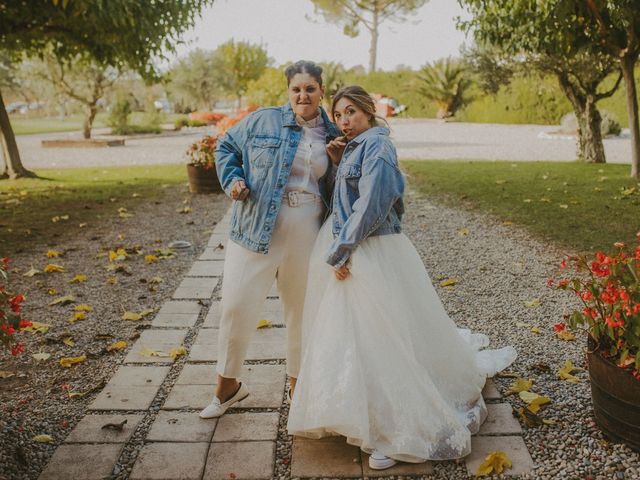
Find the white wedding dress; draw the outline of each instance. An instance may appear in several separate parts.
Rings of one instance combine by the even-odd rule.
[[[489,344],[488,336],[459,329],[448,316],[413,245],[404,234],[369,237],[360,244],[351,257],[351,275],[344,281],[336,280],[332,267],[323,261],[333,239],[330,220],[322,227],[312,253],[303,320],[303,360],[288,419],[288,433],[313,438],[339,434],[368,453],[374,450],[397,460],[413,462],[459,458],[470,454],[470,436],[477,432],[487,413],[481,393],[486,379],[511,364],[516,356],[515,348],[507,347],[497,350],[480,350]]]

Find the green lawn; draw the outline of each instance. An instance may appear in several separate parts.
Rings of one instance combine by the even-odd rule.
[[[187,183],[185,164],[126,167],[44,170],[37,170],[39,179],[0,180],[0,258],[43,243],[43,238],[62,238],[75,235],[84,223],[93,226],[106,216],[119,216],[118,208],[130,208],[143,202],[152,201],[160,196],[164,186]]]
[[[27,118],[17,114],[9,116],[15,135],[18,135],[74,131],[78,131],[82,129],[83,119],[83,115],[76,114],[68,116],[62,121],[55,117],[31,117]],[[107,113],[102,112],[97,115],[92,128],[101,128],[107,126]],[[135,125],[139,125],[143,122],[144,112],[133,112],[130,117],[131,124]],[[164,114],[163,123],[172,123],[178,118],[186,116],[179,114]]]
[[[635,235],[640,229],[640,182],[629,177],[630,166],[624,165],[600,165],[577,163],[541,162],[433,161],[403,161],[402,165],[409,175],[413,187],[428,195],[436,197],[449,205],[480,210],[492,214],[500,220],[522,225],[537,237],[576,252],[592,252],[598,249],[613,249],[612,244],[619,240],[635,246]]]

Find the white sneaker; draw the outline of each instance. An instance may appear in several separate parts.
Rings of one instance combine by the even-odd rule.
[[[397,461],[391,458],[386,456],[376,450],[371,453],[369,460],[369,468],[376,470],[383,470],[392,467],[397,464]]]
[[[226,411],[229,408],[234,404],[244,399],[249,395],[249,391],[242,381],[237,391],[230,399],[223,403],[220,403],[220,399],[214,395],[212,402],[199,413],[199,417],[205,419],[221,417]]]

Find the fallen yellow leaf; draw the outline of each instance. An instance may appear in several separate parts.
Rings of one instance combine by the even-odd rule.
[[[260,319],[257,325],[257,329],[269,328],[272,326],[272,322],[269,322],[271,321],[264,319]]]
[[[559,338],[566,341],[571,341],[576,339],[575,335],[571,332],[564,330],[566,331],[558,332],[556,333],[558,337]]]
[[[158,284],[163,282],[163,278],[161,277],[153,277],[147,281],[151,284]]]
[[[183,346],[179,346],[181,347],[171,349],[169,353],[169,356],[175,361],[179,356],[186,355],[187,351],[185,347]]]
[[[533,380],[526,380],[522,378],[517,378],[510,387],[506,392],[505,390],[505,396],[506,396],[524,391],[528,391],[533,385]]]
[[[126,250],[122,248],[118,248],[117,250],[113,251],[109,251],[109,262],[126,260],[128,256]]]
[[[450,278],[446,280],[445,280],[440,283],[440,286],[445,287],[449,286],[453,286],[457,284],[458,280],[454,278]]]
[[[21,331],[25,331],[33,333],[45,333],[49,330],[50,326],[49,324],[41,323],[36,321],[32,321],[30,326],[21,328]]]
[[[33,354],[32,357],[37,360],[39,361],[43,361],[49,359],[51,356],[51,354],[44,352],[38,352],[40,353]]]
[[[59,363],[62,367],[69,368],[73,365],[81,363],[85,361],[86,359],[86,355],[80,355],[82,356],[74,357],[69,357],[61,358]]]
[[[65,271],[64,267],[56,264],[48,264],[44,267],[43,271],[46,273],[60,272],[64,272]]]
[[[123,320],[134,321],[138,321],[142,319],[143,318],[140,314],[133,312],[127,311],[123,314],[122,318]]]
[[[558,372],[560,378],[567,381],[567,382],[576,384],[581,382],[581,379],[571,374],[574,372],[584,370],[581,368],[574,367],[571,361],[567,360],[564,365],[564,366],[559,369]]]
[[[537,307],[541,305],[541,302],[539,298],[534,298],[533,300],[527,301],[524,302],[525,306],[529,308],[533,308]]]
[[[144,258],[144,260],[148,263],[153,263],[158,261],[158,257],[155,255],[146,255]]]
[[[143,356],[152,357],[169,357],[169,354],[159,349],[157,349],[145,348],[141,350],[139,354]]]
[[[61,252],[56,250],[48,250],[46,254],[47,257],[50,258],[58,258],[61,254]]]
[[[0,379],[4,379],[9,378],[16,375],[15,374],[15,373],[9,371],[1,370],[0,371]]]
[[[50,306],[57,305],[64,305],[66,304],[75,302],[75,297],[72,295],[65,295],[67,296],[60,297],[56,299],[49,303]]]
[[[54,441],[52,437],[50,435],[46,434],[38,434],[40,435],[35,435],[32,439],[33,441],[41,443],[51,443]]]
[[[468,228],[461,228],[463,229],[459,229],[457,233],[460,236],[465,236],[469,235],[470,232]]]
[[[113,277],[108,277],[107,282],[107,284],[114,285],[118,283],[117,277],[115,277],[111,276]]]
[[[68,336],[63,338],[62,342],[66,345],[70,347],[72,347],[76,344],[75,343],[72,337]]]
[[[50,295],[56,295],[58,294],[58,290],[54,288],[48,288],[47,290],[47,294]]]
[[[74,307],[74,311],[78,312],[82,311],[87,312],[91,312],[95,309],[89,305],[87,304],[80,304]]]
[[[70,279],[70,283],[79,283],[84,282],[86,281],[88,277],[87,276],[82,274],[77,274],[79,275],[75,275],[71,281]]]
[[[533,333],[540,334],[541,332],[540,328],[536,326],[532,327],[530,331]]]
[[[485,476],[490,474],[494,472],[499,474],[502,473],[505,468],[512,468],[512,463],[506,453],[502,451],[495,451],[488,454],[485,458],[484,462],[480,465],[477,471],[476,475],[481,476]]]
[[[115,351],[123,349],[127,346],[127,342],[125,341],[118,341],[106,347],[107,352],[108,351]]]
[[[76,312],[69,320],[70,323],[74,323],[78,321],[81,321],[86,319],[86,313],[84,312]]]
[[[28,277],[32,277],[41,273],[40,271],[36,269],[32,266],[30,270],[23,274],[23,276]]]

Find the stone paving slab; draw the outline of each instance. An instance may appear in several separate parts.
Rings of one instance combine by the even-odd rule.
[[[182,370],[176,381],[175,385],[215,385],[217,382],[217,378],[216,365],[208,364],[187,364],[184,365]]]
[[[246,382],[249,389],[250,395],[244,400],[235,404],[233,408],[277,408],[281,407],[286,378],[286,369],[284,365],[244,365],[240,380]],[[187,408],[194,409],[202,409],[210,403],[213,397],[215,389],[215,383],[208,385],[202,384],[191,385],[187,384],[176,384],[172,389],[163,407],[164,410],[171,410]],[[217,381],[215,375],[213,375],[213,382]]]
[[[485,400],[498,400],[502,398],[502,396],[496,386],[495,382],[491,378],[486,381],[484,388],[483,387],[482,394]]]
[[[219,278],[199,278],[185,277],[172,296],[173,299],[210,299],[220,280]]]
[[[225,442],[267,440],[276,440],[278,433],[279,414],[276,412],[267,412],[261,413],[250,412],[246,413],[229,414],[222,416],[219,420],[213,439],[214,442]]]
[[[186,328],[193,327],[196,323],[198,319],[198,314],[158,314],[154,319],[151,324],[154,327],[163,327]]]
[[[293,442],[291,464],[291,478],[330,477],[363,477],[363,470],[360,455],[360,448],[347,444],[344,437],[330,437],[314,440],[294,436]]]
[[[226,247],[226,245],[229,240],[228,229],[226,234],[224,231],[220,230],[221,233],[214,232],[208,240],[207,247],[212,247],[214,248],[221,244]]]
[[[145,445],[140,452],[129,478],[133,480],[199,480],[203,472],[209,443],[162,443],[150,443]]]
[[[428,475],[433,474],[434,470],[432,462],[412,463],[400,462],[393,467],[383,470],[375,470],[370,468],[368,463],[369,459],[369,455],[363,452],[360,452],[362,468],[364,477],[379,477],[417,475]]]
[[[158,315],[175,314],[199,314],[202,307],[197,301],[176,301],[170,300],[165,302],[158,313]]]
[[[144,386],[160,386],[171,369],[167,366],[143,366],[121,365],[108,383],[109,386]]]
[[[478,432],[478,435],[522,434],[522,428],[518,420],[512,415],[513,409],[509,403],[498,403],[496,404],[487,404],[488,416]]]
[[[159,386],[109,386],[109,383],[88,407],[89,410],[147,410],[156,396]]]
[[[517,475],[530,474],[534,464],[522,437],[518,436],[478,436],[471,439],[472,445],[472,451],[470,455],[465,458],[467,470],[470,475],[474,475],[488,454],[494,451],[501,451],[505,452],[512,462],[512,468],[504,470],[503,475]]]
[[[286,359],[286,329],[282,328],[264,328],[255,330],[247,352],[246,360],[252,361],[257,360]],[[211,362],[217,360],[218,337],[219,330],[215,328],[202,328],[198,334],[189,354],[188,361],[193,362]]]
[[[171,349],[177,348],[181,346],[186,335],[187,331],[183,329],[149,329],[143,331],[140,337],[133,346],[125,358],[124,363],[172,363],[173,360],[168,355]],[[159,350],[168,356],[149,356],[141,354],[146,350],[144,349]]]
[[[89,414],[83,417],[64,441],[64,443],[126,443],[134,432],[143,417],[143,414],[100,415],[96,414]],[[102,427],[107,424],[119,424],[125,420],[127,420],[122,430],[104,429]]]
[[[57,448],[51,459],[39,477],[39,480],[70,480],[74,479],[91,480],[101,480],[111,477],[111,473],[123,446],[122,444],[78,445],[63,445]]]
[[[222,276],[224,268],[224,262],[216,261],[196,261],[186,275],[188,277],[218,277]]]
[[[273,474],[275,462],[275,442],[267,441],[253,441],[249,442],[217,443],[212,443],[207,458],[207,462],[203,480],[215,480],[244,479],[248,480],[271,479]]]
[[[206,247],[203,252],[199,258],[199,260],[205,261],[209,261],[213,260],[216,261],[220,261],[225,259],[225,250],[227,249],[222,248],[210,247]]]
[[[196,412],[182,412],[160,411],[154,421],[146,438],[147,441],[156,442],[210,442],[217,424],[217,419],[201,419]]]
[[[276,298],[266,298],[264,306],[258,317],[256,324],[262,319],[270,321],[273,325],[280,326],[286,325],[283,318],[282,303],[277,297],[277,289],[275,293]],[[211,305],[202,326],[206,328],[218,328],[220,322],[222,301],[213,301]]]

